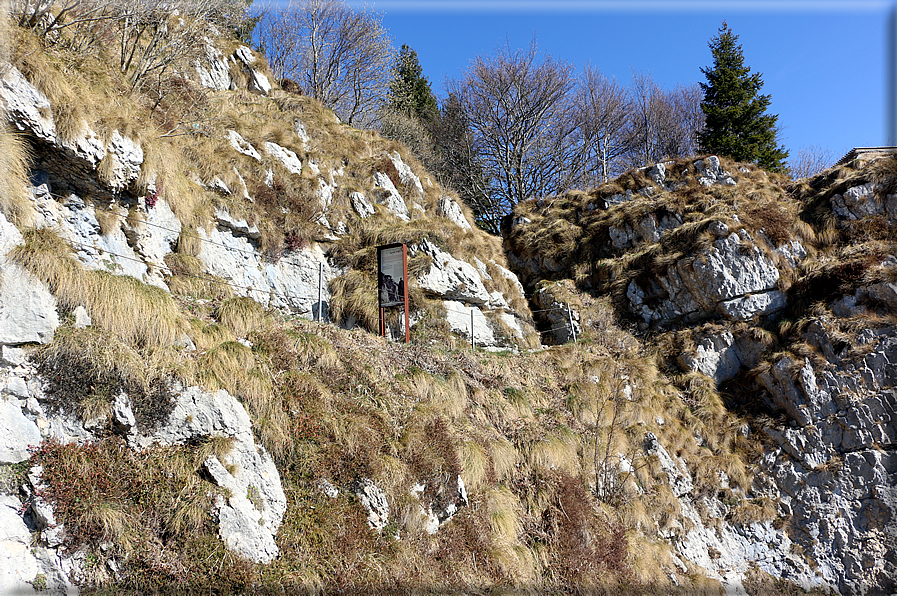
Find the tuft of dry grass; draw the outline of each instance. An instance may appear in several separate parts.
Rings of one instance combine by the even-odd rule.
[[[266,323],[267,317],[264,308],[258,302],[246,297],[234,297],[221,301],[216,310],[215,315],[219,322],[227,328],[238,338],[244,338],[259,329]]]
[[[29,190],[30,184],[27,173],[29,161],[28,150],[20,135],[15,133],[4,123],[0,128],[0,172],[4,172],[0,179],[0,212],[11,222],[21,227],[29,226],[33,221],[34,209]]]
[[[70,311],[81,305],[85,307],[95,325],[133,344],[144,347],[159,347],[173,344],[186,327],[171,296],[163,290],[143,283],[131,277],[114,275],[107,272],[85,270],[74,258],[70,245],[49,228],[25,230],[23,244],[16,247],[10,253],[13,260],[48,285],[63,309]]]

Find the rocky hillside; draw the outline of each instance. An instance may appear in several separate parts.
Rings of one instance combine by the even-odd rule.
[[[595,190],[522,203],[507,224],[506,244],[473,228],[471,214],[398,144],[342,124],[319,103],[272,86],[262,60],[247,47],[212,33],[201,53],[172,67],[163,86],[134,91],[103,50],[89,57],[15,29],[9,62],[0,65],[0,101],[8,126],[0,132],[0,566],[0,593],[493,593],[790,594],[799,591],[887,594],[895,589],[894,306],[896,166],[888,161],[852,165],[797,184],[712,157],[653,166]],[[411,344],[377,336],[376,246],[394,242],[410,245]],[[404,335],[400,318],[391,312],[390,334]]]
[[[762,447],[752,460],[754,494],[771,500],[787,534],[813,568],[813,581],[850,594],[886,594],[895,591],[897,434],[895,386],[897,367],[897,159],[889,157],[850,163],[809,180],[791,182],[749,167],[710,157],[654,165],[587,193],[575,192],[521,204],[507,223],[508,257],[541,303],[571,302],[580,327],[601,330],[607,314],[594,312],[595,297],[608,298],[616,320],[633,327],[658,350],[677,385],[687,392],[696,379],[718,387],[726,408],[747,420],[743,431],[758,434]]]

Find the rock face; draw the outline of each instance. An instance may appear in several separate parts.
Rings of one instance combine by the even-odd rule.
[[[103,141],[86,123],[72,139],[59,140],[50,101],[11,65],[2,69],[0,100],[9,120],[32,139],[35,148],[34,195],[37,227],[52,229],[71,244],[84,267],[129,276],[167,290],[166,277],[172,274],[165,259],[187,235],[199,248],[196,254],[207,273],[225,281],[237,295],[250,297],[262,304],[304,317],[328,319],[331,282],[346,271],[331,262],[332,245],[352,230],[343,213],[330,214],[339,195],[344,191],[359,220],[383,215],[374,208],[377,203],[401,222],[420,217],[444,217],[453,225],[475,233],[458,203],[448,195],[426,204],[423,182],[395,151],[381,153],[365,189],[356,190],[355,182],[346,184],[344,167],[323,164],[318,153],[301,155],[295,149],[316,144],[303,122],[293,119],[298,146],[285,140],[249,140],[232,128],[218,133],[235,158],[232,172],[201,176],[194,170],[186,178],[225,201],[214,202],[212,222],[191,221],[187,230],[157,187],[155,174],[147,175],[137,188],[146,157],[141,143],[115,129]],[[243,174],[253,167],[264,171],[264,184],[273,189],[275,176],[311,179],[318,202],[309,218],[317,227],[313,242],[298,243],[273,256],[261,247],[264,242],[260,228],[230,214],[229,204],[238,199],[254,202]],[[442,251],[431,250],[437,264],[420,282],[434,298],[461,301],[479,309],[500,309],[478,335],[486,345],[508,342],[505,326],[518,338],[527,332],[519,316],[509,310],[510,297],[484,287],[489,274]],[[4,266],[5,289],[0,296],[0,343],[47,342],[57,324],[52,298],[24,272]],[[239,46],[228,58],[207,39],[204,56],[193,64],[201,85],[220,92],[233,87],[232,68],[243,69],[251,91],[264,95],[272,89],[260,69],[259,60],[249,47]],[[505,270],[515,290],[521,288],[514,275]],[[3,234],[18,233],[7,224]],[[29,329],[29,337],[20,336],[23,328]]]
[[[421,288],[425,290],[446,298],[460,300],[467,303],[482,305],[489,303],[491,298],[476,268],[468,263],[460,260],[443,251],[426,238],[416,249],[431,257],[432,264],[428,272],[422,275],[418,279]]]
[[[713,156],[686,164],[684,160],[643,169],[633,180],[644,185],[644,175],[655,185],[604,196],[597,189],[587,204],[581,193],[557,201],[556,212],[536,201],[518,207],[508,220],[510,259],[530,287],[547,287],[547,280],[576,281],[580,290],[610,293],[622,318],[635,316],[640,328],[670,340],[667,361],[707,376],[718,386],[735,379],[726,391],[752,415],[776,416],[775,421],[743,427],[739,432],[746,437],[751,428],[764,434],[764,453],[755,466],[752,487],[732,488],[721,474],[720,489],[778,505],[777,522],[734,523],[730,502],[696,490],[688,470],[648,432],[643,452],[655,459],[678,503],[681,519],[662,531],[681,557],[705,569],[732,593],[745,593],[742,583],[749,564],[808,589],[815,587],[852,595],[888,595],[897,591],[897,476],[897,389],[897,331],[891,317],[897,310],[893,232],[897,214],[893,164],[880,164],[869,173],[846,167],[819,177],[800,199],[792,203],[791,186],[775,188],[772,176],[753,176],[747,167],[738,167],[738,181]],[[799,238],[777,229],[790,210],[803,215],[815,199],[844,233],[835,251],[819,259],[812,233]],[[569,234],[604,260],[594,273],[561,252],[527,250],[514,243],[550,234]],[[698,219],[681,206],[688,196],[657,197],[655,191],[677,193],[675,171],[686,172],[685,186],[705,196],[715,209],[728,199],[725,217]],[[742,187],[742,174],[780,196],[770,206],[776,217],[745,204],[762,196]],[[857,274],[816,274],[815,267],[855,267]],[[779,316],[802,321],[797,332],[775,324]]]
[[[7,63],[0,63],[0,107],[10,121],[21,131],[28,131],[44,141],[56,141],[56,130],[55,123],[50,113],[50,101],[32,85],[27,80],[18,69]]]
[[[126,438],[131,449],[142,450],[155,446],[194,444],[217,437],[231,440],[231,448],[220,458],[211,455],[204,463],[211,480],[227,490],[228,498],[219,498],[215,506],[221,538],[230,549],[242,557],[258,563],[268,563],[279,554],[274,538],[287,508],[279,474],[269,454],[255,441],[249,416],[241,404],[225,391],[207,392],[197,387],[173,387],[176,397],[174,408],[163,425],[152,429],[138,428],[128,394],[121,394],[115,398],[109,417],[110,428]],[[64,443],[97,441],[92,429],[101,429],[107,421],[97,419],[89,424],[63,413],[48,414],[41,405],[44,398],[41,381],[32,365],[13,354],[7,354],[15,362],[0,368],[5,389],[0,396],[0,430],[4,431],[0,445],[0,463],[17,463],[29,459],[28,447],[40,444],[44,438],[53,438]],[[32,506],[36,519],[43,519],[43,548],[52,549],[61,545],[63,528],[56,528],[51,507],[36,500]],[[16,537],[12,536],[0,542],[0,553],[15,548]]]
[[[75,596],[80,592],[68,577],[74,563],[69,559],[63,559],[53,550],[42,546],[34,547],[31,529],[27,526],[20,513],[25,507],[17,497],[9,495],[0,495],[0,594],[26,594],[38,591],[69,596]]]
[[[268,563],[279,554],[274,539],[286,508],[286,500],[280,481],[280,476],[270,456],[254,441],[250,419],[242,405],[225,391],[205,392],[197,387],[180,388],[175,406],[164,425],[148,435],[132,430],[128,440],[136,447],[145,448],[155,443],[163,445],[182,444],[216,436],[233,438],[233,447],[221,460],[211,455],[205,462],[206,469],[218,485],[228,490],[230,496],[226,499],[220,498],[217,504],[220,536],[231,550],[254,562]]]
[[[456,225],[466,230],[470,230],[471,227],[458,203],[447,197],[442,197],[437,204],[437,214],[447,218]]]
[[[731,331],[726,330],[718,332],[701,333],[696,339],[696,345],[693,351],[684,352],[678,356],[678,362],[683,369],[696,371],[711,377],[717,385],[734,377],[743,369],[751,369],[759,363],[764,347],[761,343],[750,338],[740,335],[736,338]]]
[[[59,322],[55,299],[46,286],[32,275],[9,261],[8,254],[11,249],[22,242],[23,238],[17,229],[0,212],[0,345],[15,345],[27,343],[47,343],[51,341]]]
[[[760,250],[746,230],[716,239],[712,246],[693,257],[680,260],[657,279],[631,282],[626,293],[632,309],[640,315],[644,328],[655,324],[663,326],[676,321],[694,322],[716,315],[731,320],[742,321],[771,314],[786,307],[785,295],[776,289],[780,274],[776,264]]]
[[[796,426],[765,431],[778,447],[764,455],[763,465],[769,475],[769,489],[796,525],[796,539],[818,564],[820,576],[846,594],[888,594],[897,589],[897,564],[894,545],[897,534],[897,428],[893,415],[897,410],[897,331],[862,333],[859,340],[870,352],[852,364],[844,361],[831,349],[833,341],[824,325],[816,325],[808,331],[808,339],[830,355],[821,363],[781,358],[760,378],[771,406],[786,413]]]
[[[554,344],[562,344],[573,340],[577,334],[581,334],[582,330],[579,312],[565,303],[559,302],[552,291],[546,286],[533,293],[533,300],[541,317],[549,322],[547,334],[552,338]]]

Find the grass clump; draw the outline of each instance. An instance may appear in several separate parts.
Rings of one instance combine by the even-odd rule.
[[[11,250],[11,259],[49,286],[62,308],[69,311],[83,305],[87,310],[94,325],[117,336],[125,342],[141,347],[153,348],[172,345],[186,327],[170,294],[161,289],[147,285],[129,276],[119,276],[103,271],[90,271],[83,268],[75,259],[70,245],[49,228],[25,230],[24,243]]]
[[[114,400],[123,393],[127,396],[140,429],[146,431],[165,421],[174,406],[171,371],[155,358],[147,362],[145,356],[118,338],[95,330],[64,327],[58,331],[53,342],[36,350],[31,357],[38,363],[38,371],[47,382],[46,397],[51,409],[78,414],[80,419],[85,422],[106,418],[111,411]],[[111,422],[105,419],[103,426]]]

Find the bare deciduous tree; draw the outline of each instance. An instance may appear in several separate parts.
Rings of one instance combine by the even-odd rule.
[[[582,178],[579,183],[584,186],[592,186],[608,181],[611,175],[620,172],[616,161],[627,151],[625,129],[631,109],[627,91],[614,80],[609,80],[596,69],[587,63],[584,69],[576,99],[576,110],[578,123],[582,133],[586,154],[586,160]]]
[[[15,0],[11,9],[20,26],[34,29],[47,38],[67,28],[74,30],[68,41],[75,47],[90,47],[97,40],[107,43],[116,40],[121,71],[126,74],[133,88],[141,87],[151,75],[159,76],[176,61],[190,57],[204,42],[202,33],[211,25],[226,28],[234,27],[245,18],[247,0]]]
[[[355,11],[339,0],[292,0],[285,9],[271,12],[259,24],[259,37],[277,79],[289,78],[298,82],[304,93],[317,99],[335,111],[342,120],[353,125],[371,126],[384,96],[390,76],[394,50],[378,15],[369,10]]]
[[[791,177],[796,180],[813,176],[830,167],[836,162],[836,156],[831,149],[825,148],[816,145],[812,145],[798,150],[794,156],[788,160],[788,167]]]
[[[570,163],[581,162],[582,143],[576,141],[577,129],[572,113],[571,91],[574,86],[571,65],[548,56],[540,59],[534,42],[527,50],[512,51],[508,48],[501,49],[494,57],[476,57],[463,79],[449,82],[449,91],[457,97],[470,128],[473,146],[487,186],[485,196],[493,211],[478,214],[483,225],[495,233],[499,231],[501,218],[513,205],[530,197],[542,196],[561,191],[569,181],[569,173],[575,170]]]
[[[669,93],[655,83],[650,76],[635,72],[631,91],[631,110],[627,158],[627,167],[639,167],[666,159],[693,155],[698,152],[697,133],[703,128],[703,119],[700,107],[701,98],[700,89],[696,86],[686,87],[682,85]]]

